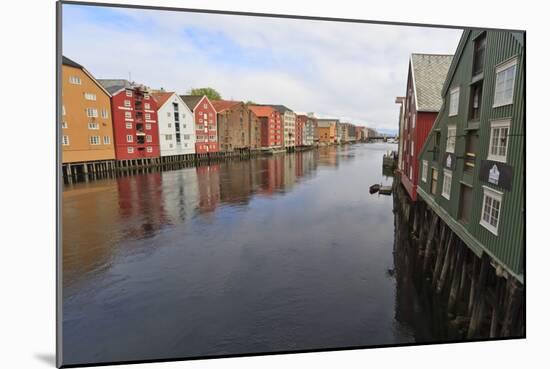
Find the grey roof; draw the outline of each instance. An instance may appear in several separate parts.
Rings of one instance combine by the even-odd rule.
[[[200,101],[204,96],[188,95],[180,95],[181,98],[189,108],[192,112],[194,109]]]
[[[83,66],[79,64],[68,58],[69,57],[62,56],[62,64],[65,65],[71,66],[76,68],[83,69]]]
[[[442,104],[442,88],[447,76],[451,63],[454,55],[417,54],[415,53],[411,55],[411,66],[413,74],[413,80],[416,95],[415,99],[418,111],[427,111],[438,112]]]
[[[98,79],[99,83],[111,94],[112,94],[122,89],[130,89],[134,87],[132,83],[125,79]]]
[[[269,106],[278,111],[279,113],[283,114],[287,111],[292,112],[294,111],[283,105],[265,104],[256,104],[254,105],[263,106]]]

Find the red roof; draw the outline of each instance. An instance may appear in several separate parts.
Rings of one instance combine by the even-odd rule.
[[[273,112],[275,111],[272,107],[268,106],[249,105],[249,109],[252,111],[259,117],[270,117]]]
[[[159,108],[163,106],[166,101],[175,93],[173,92],[153,92],[155,93],[151,93],[151,94],[157,103]]]
[[[243,103],[240,101],[218,100],[212,100],[211,102],[213,106],[217,113],[219,113],[230,108],[235,105]]]

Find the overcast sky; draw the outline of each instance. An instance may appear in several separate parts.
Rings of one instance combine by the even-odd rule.
[[[151,87],[184,93],[192,87],[212,87],[219,91],[223,98],[285,105],[297,112],[315,112],[318,116],[339,118],[385,131],[396,131],[399,108],[394,101],[396,96],[405,95],[409,55],[414,52],[423,53],[454,54],[462,31],[438,28],[280,19],[253,17],[83,6],[65,4],[63,8],[63,54],[81,64],[97,78],[128,78]]]

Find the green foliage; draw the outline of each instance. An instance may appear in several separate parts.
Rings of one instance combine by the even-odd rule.
[[[205,87],[203,88],[193,88],[188,91],[187,94],[197,96],[201,96],[205,95],[211,100],[221,100],[222,98],[219,92],[214,89],[210,87]]]

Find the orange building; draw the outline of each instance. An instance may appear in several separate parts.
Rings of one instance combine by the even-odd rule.
[[[336,126],[338,121],[334,119],[317,119],[317,128],[319,140],[319,144],[334,144],[337,140],[336,133]]]
[[[99,172],[108,169],[114,168],[115,154],[111,110],[110,95],[83,66],[63,56],[62,65],[62,99],[61,134],[62,158],[64,175],[73,175]]]

